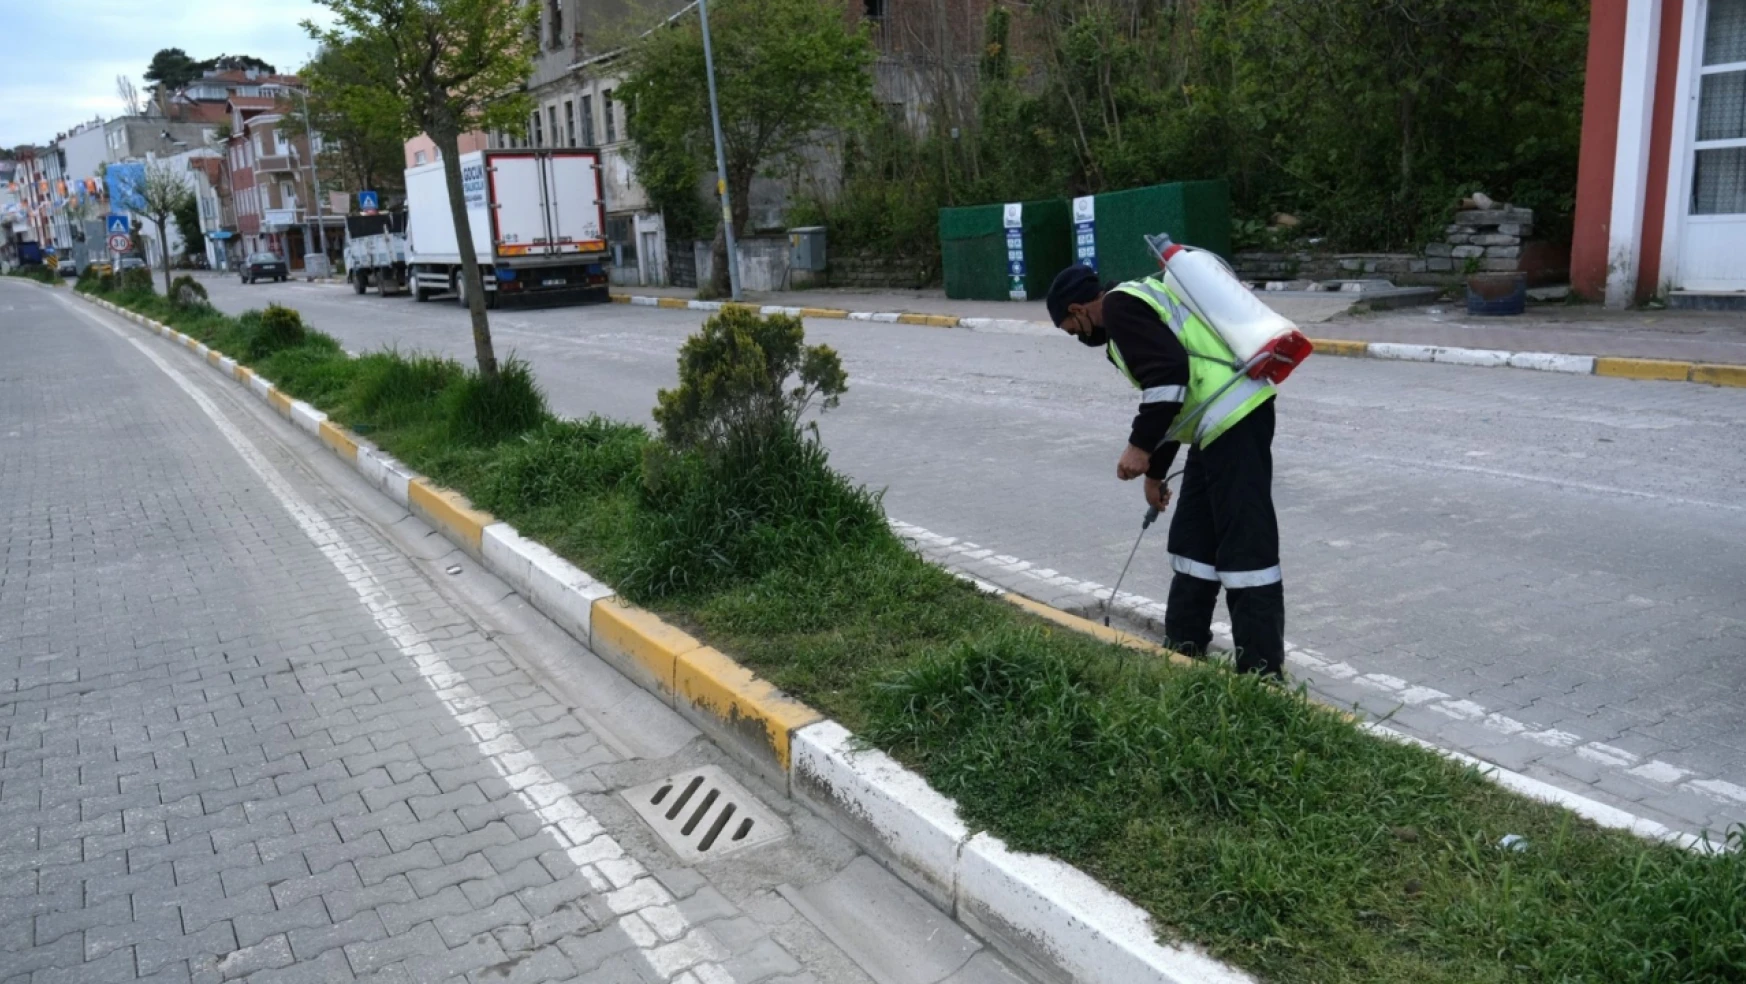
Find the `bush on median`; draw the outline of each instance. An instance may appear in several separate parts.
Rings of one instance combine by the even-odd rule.
[[[1295,692],[1205,666],[1179,667],[1047,627],[918,558],[887,530],[877,497],[833,472],[815,433],[796,428],[723,454],[653,439],[643,428],[602,420],[553,420],[542,408],[532,425],[462,442],[451,433],[450,403],[469,375],[451,361],[380,353],[354,359],[313,331],[301,346],[276,352],[255,367],[285,390],[316,404],[406,461],[712,643],[915,767],[960,804],[971,826],[1077,864],[1148,910],[1165,939],[1189,939],[1270,981],[1706,981],[1746,977],[1746,861],[1740,852],[1710,856],[1643,842],[1514,795],[1431,752],[1374,738]],[[182,329],[210,343],[241,335],[234,319],[198,320],[178,312]],[[1507,833],[1526,837],[1523,851],[1499,846]],[[736,342],[729,365],[752,364]]]

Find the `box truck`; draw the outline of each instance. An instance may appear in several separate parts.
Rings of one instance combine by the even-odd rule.
[[[488,306],[503,296],[563,292],[584,292],[600,300],[607,300],[608,283],[604,204],[598,154],[582,150],[487,150],[460,155],[464,200]],[[423,302],[435,294],[452,292],[466,305],[458,244],[441,161],[406,169],[408,221],[406,260],[413,299]]]
[[[407,287],[406,212],[384,212],[375,214],[346,216],[346,242],[344,252],[347,278],[356,293],[363,294],[373,285],[383,297],[399,293]]]

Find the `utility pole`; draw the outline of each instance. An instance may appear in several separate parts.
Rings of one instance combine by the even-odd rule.
[[[325,226],[322,220],[322,197],[315,145],[316,138],[308,110],[306,96],[302,88],[294,88],[302,105],[306,135],[306,142],[310,149],[310,160],[309,164],[314,188],[316,225],[320,252],[326,262]]]
[[[718,189],[722,204],[722,218],[726,244],[726,254],[732,298],[735,302],[742,300],[730,196],[727,181],[724,151],[707,11],[707,0],[698,0],[706,67],[706,72],[718,175]]]

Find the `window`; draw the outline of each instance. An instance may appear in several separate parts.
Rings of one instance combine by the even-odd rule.
[[[257,157],[263,155],[261,134],[257,133],[252,136],[252,141],[254,153]]]
[[[592,96],[584,95],[581,100],[582,134],[583,146],[592,147],[596,145],[592,103]]]
[[[540,147],[544,145],[542,126],[540,113],[536,110],[532,113],[531,126],[531,145],[535,147]]]
[[[576,147],[576,134],[574,104],[573,100],[566,100],[564,104],[566,145],[570,147]]]
[[[616,141],[616,132],[614,114],[614,105],[612,99],[612,90],[602,90],[602,113],[604,120],[605,142],[609,144]]]
[[[885,0],[864,0],[864,11],[866,19],[878,21],[885,19],[886,5]]]
[[[414,159],[415,165],[421,165],[427,163],[427,153],[422,150],[415,152]]]
[[[563,47],[563,0],[548,0],[547,7],[548,45],[551,49],[557,49]],[[555,141],[555,127],[554,129],[554,143]]]
[[[280,198],[281,206],[285,208],[295,208],[297,204],[297,197],[295,187],[292,182],[286,181],[282,181],[280,185]]]
[[[550,135],[551,146],[555,147],[560,146],[560,133],[558,125],[557,112],[557,106],[554,104],[547,107],[548,121],[548,131]]]

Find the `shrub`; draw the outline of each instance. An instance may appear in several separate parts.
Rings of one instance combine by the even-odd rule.
[[[442,410],[449,434],[456,441],[469,444],[490,444],[521,434],[542,424],[549,418],[544,395],[534,382],[526,364],[512,357],[503,364],[494,379],[470,372],[446,388],[442,395]]]
[[[793,430],[814,400],[822,396],[821,410],[834,409],[847,386],[840,359],[828,345],[805,346],[801,319],[780,314],[764,317],[742,307],[728,307],[705,322],[701,330],[686,341],[679,355],[679,387],[660,391],[654,415],[664,438],[673,448],[705,447],[718,450],[742,441],[756,442]]]
[[[58,278],[55,272],[50,270],[43,266],[34,265],[14,267],[8,275],[33,280],[42,283],[52,285],[58,282]]]
[[[94,294],[106,294],[110,292],[111,288],[110,278],[99,272],[94,267],[88,266],[78,277],[75,284],[75,289],[81,293]]]
[[[207,305],[209,300],[207,289],[190,275],[182,275],[172,281],[170,292],[170,300],[179,307],[188,308]]]
[[[297,311],[277,305],[269,305],[264,312],[247,312],[238,319],[244,329],[248,360],[257,360],[303,344],[307,337],[307,332]]]
[[[138,291],[149,292],[153,291],[152,275],[149,269],[142,267],[136,267],[119,271],[117,278],[118,289],[125,291]]]

